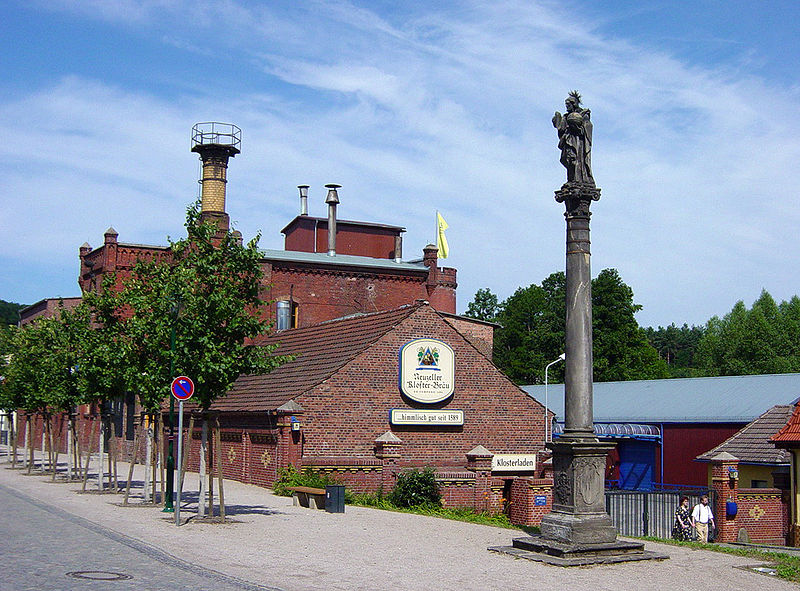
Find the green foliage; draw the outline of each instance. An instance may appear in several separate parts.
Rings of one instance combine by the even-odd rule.
[[[354,494],[346,490],[345,499],[348,504],[393,511],[425,515],[465,522],[508,528],[522,529],[530,533],[538,532],[540,528],[532,527],[519,527],[512,524],[505,513],[494,514],[483,512],[477,512],[469,508],[449,508],[429,503],[408,508],[400,507],[392,503],[388,496],[383,495],[382,489],[375,493],[362,493]]]
[[[673,323],[665,327],[660,326],[656,329],[649,327],[645,329],[648,340],[653,347],[658,351],[659,355],[668,365],[670,377],[699,377],[704,374],[696,367],[697,361],[696,357],[699,343],[705,331],[703,326],[690,326],[684,323],[680,328]]]
[[[494,361],[515,383],[544,383],[544,367],[565,351],[565,275],[561,271],[550,275],[541,284],[519,289],[503,302],[496,321],[502,326],[495,334]],[[592,282],[594,380],[599,381],[664,378],[668,376],[667,366],[647,340],[646,332],[636,323],[635,314],[642,307],[634,303],[632,289],[624,283],[615,269],[605,269]],[[550,378],[553,382],[563,380],[564,364],[557,364],[551,368]]]
[[[17,325],[19,318],[19,310],[23,309],[27,305],[10,302],[0,299],[0,325]]]
[[[397,481],[389,497],[390,501],[395,505],[402,508],[433,505],[439,507],[441,499],[433,468],[427,467],[422,470],[414,469],[402,472],[398,477]]]
[[[337,480],[329,476],[312,471],[309,467],[302,472],[298,472],[296,468],[290,463],[286,468],[279,470],[277,479],[273,487],[273,491],[276,495],[283,496],[291,496],[292,492],[289,487],[301,486],[324,489],[328,485],[340,484]]]
[[[88,308],[82,304],[73,309],[60,308],[54,316],[40,318],[24,328],[15,332],[10,346],[13,351],[6,368],[7,376],[1,403],[6,408],[21,408],[33,412],[52,412],[69,411],[76,405],[88,401],[87,384],[82,372],[88,361],[88,352],[91,348],[93,332]]]
[[[494,322],[500,310],[497,296],[488,288],[483,288],[477,290],[472,302],[470,302],[464,315],[470,317],[480,320]]]
[[[262,310],[266,303],[261,297],[261,256],[257,248],[258,236],[244,246],[232,230],[217,237],[217,226],[199,222],[199,207],[197,203],[187,209],[186,239],[170,243],[171,257],[164,261],[140,261],[118,293],[113,276],[107,279],[102,292],[87,297],[101,324],[108,332],[105,341],[114,345],[99,361],[107,368],[114,368],[126,388],[137,392],[144,410],[155,413],[168,393],[170,382],[175,375],[189,375],[195,383],[194,401],[205,411],[217,399],[225,395],[240,374],[266,374],[286,359],[272,354],[275,347],[253,346],[253,339],[268,332],[270,327]],[[96,381],[98,388],[110,386],[102,379],[106,372],[98,372]]]
[[[778,305],[765,289],[749,310],[742,301],[737,302],[731,311],[721,319],[715,316],[709,320],[697,348],[697,365],[705,375],[739,375],[800,372],[800,299],[796,296]]]

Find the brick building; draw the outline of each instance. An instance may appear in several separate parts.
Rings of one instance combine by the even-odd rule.
[[[446,504],[498,511],[506,508],[519,523],[537,523],[549,505],[550,480],[543,478],[544,408],[504,376],[482,352],[487,342],[458,330],[467,320],[451,318],[436,311],[428,302],[422,301],[387,311],[351,316],[306,327],[279,332],[263,339],[262,344],[280,344],[276,353],[294,355],[295,359],[264,376],[241,376],[229,394],[210,408],[219,414],[222,426],[221,453],[223,472],[228,478],[268,486],[274,482],[279,470],[290,464],[332,475],[356,492],[391,490],[398,472],[406,467],[435,467]],[[433,340],[453,350],[453,393],[434,403],[419,402],[404,394],[398,383],[401,373],[400,350],[419,339]],[[503,466],[511,460],[527,460],[523,468],[508,470]],[[190,462],[198,461],[199,440],[194,439]]]
[[[330,473],[357,491],[390,490],[400,469],[411,467],[435,467],[446,504],[494,511],[507,510],[516,523],[536,524],[549,509],[551,481],[545,477],[544,437],[545,409],[509,380],[491,362],[493,324],[456,316],[457,270],[439,266],[436,246],[426,244],[419,259],[403,260],[403,227],[337,219],[338,185],[327,185],[328,219],[307,215],[307,185],[300,187],[301,213],[284,227],[285,250],[263,250],[263,298],[271,301],[269,315],[275,319],[277,331],[256,344],[279,343],[278,353],[294,355],[295,359],[264,376],[241,376],[230,393],[211,408],[221,421],[221,467],[226,477],[267,486],[274,482],[280,469],[289,465]],[[224,195],[228,160],[239,153],[235,127],[227,135],[212,127],[208,135],[198,132],[193,149],[203,160],[201,220],[212,221],[223,232],[229,228]],[[82,291],[100,288],[104,275],[114,272],[121,282],[139,260],[162,260],[170,256],[169,247],[120,242],[116,230],[109,228],[100,247],[81,246],[78,283]],[[132,395],[114,402],[114,430],[124,451],[130,450],[137,419]],[[400,351],[410,351],[408,343],[425,344],[426,361]],[[200,433],[191,433],[191,465],[197,465]],[[96,415],[96,409],[78,409],[84,420]],[[444,393],[433,401],[425,397],[432,392]],[[34,442],[42,431],[38,422]]]

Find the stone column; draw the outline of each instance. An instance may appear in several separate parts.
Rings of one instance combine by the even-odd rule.
[[[554,475],[553,510],[542,519],[541,530],[543,538],[569,544],[611,543],[616,541],[616,531],[605,509],[604,485],[606,457],[613,444],[600,442],[593,434],[592,374],[592,312],[589,225],[590,217],[589,204],[599,199],[600,190],[591,184],[569,181],[556,193],[556,201],[566,203],[566,305],[565,392],[565,428],[562,436],[547,446],[553,450],[553,471]]]

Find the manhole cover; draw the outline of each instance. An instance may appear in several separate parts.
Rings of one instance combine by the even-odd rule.
[[[76,571],[67,573],[68,576],[78,579],[108,581],[126,580],[134,578],[130,575],[107,571]]]

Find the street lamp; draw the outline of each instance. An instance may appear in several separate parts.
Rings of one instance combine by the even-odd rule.
[[[563,352],[557,359],[546,365],[545,372],[545,403],[544,424],[545,430],[544,434],[545,436],[545,443],[549,442],[548,441],[548,425],[549,421],[548,414],[548,372],[550,367],[555,364],[559,362],[564,361],[565,355]]]

